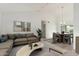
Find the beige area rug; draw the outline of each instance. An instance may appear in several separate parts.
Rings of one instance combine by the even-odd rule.
[[[47,41],[43,41],[41,42],[45,45],[44,46],[41,51],[35,51],[30,55],[33,56],[76,56],[79,55],[75,53],[73,49],[68,47],[67,45],[57,44],[53,44]],[[49,52],[49,48],[53,46],[52,45],[56,46],[54,47],[59,46],[61,48],[63,48],[67,51],[63,54],[61,54],[57,52],[52,50],[53,51]],[[21,48],[25,45],[21,46],[20,46],[13,48],[12,53],[11,51],[10,56],[16,56],[16,52]],[[69,51],[69,49],[70,49],[70,50]]]
[[[64,43],[66,44],[62,43],[58,43],[54,44],[52,43],[52,39],[48,39],[44,40],[52,44],[53,45],[54,45],[58,46],[67,50],[73,50],[73,47],[71,43],[71,45]]]
[[[57,52],[61,54],[64,54],[69,51],[65,49],[60,47],[60,46],[53,44],[51,45],[50,43],[46,43],[51,46],[49,49],[49,51],[53,51]]]
[[[79,54],[77,54],[73,48],[72,43],[71,45],[62,43],[58,43],[54,44],[52,43],[52,39],[47,39],[43,41],[50,42],[47,44],[51,44],[48,46],[53,46],[51,45],[59,47],[65,50],[66,50],[64,54],[61,55],[66,56],[78,56]]]

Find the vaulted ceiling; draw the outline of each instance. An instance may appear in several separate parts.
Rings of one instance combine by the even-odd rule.
[[[6,12],[11,11],[37,11],[44,7],[46,4],[38,3],[40,4],[36,3],[4,3],[0,4],[0,11],[8,11]]]
[[[72,20],[73,16],[73,4],[69,3],[62,3],[64,4],[58,3],[0,3],[0,12],[37,12],[41,14],[41,15],[50,14],[52,15],[48,18],[55,16],[59,18],[61,22],[62,14],[63,11],[63,18],[66,22],[66,23],[69,22],[73,23],[73,18]],[[61,7],[63,6],[64,7],[62,11],[62,8]]]
[[[72,4],[68,4],[64,3],[66,4],[62,3],[64,4],[58,3],[0,3],[0,11],[42,11],[40,10],[45,11],[52,11],[52,12],[56,10],[56,8],[61,8],[62,5],[65,9],[66,12],[67,9],[65,8],[71,8]]]

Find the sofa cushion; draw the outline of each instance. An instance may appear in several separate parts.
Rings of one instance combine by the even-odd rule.
[[[30,39],[33,40],[37,38],[35,37],[29,37],[26,39]]]
[[[28,42],[27,41],[24,41],[20,42],[16,42],[15,41],[14,46],[19,45],[28,44]]]
[[[3,39],[1,35],[0,37],[0,43],[2,43],[2,39]]]
[[[12,47],[13,43],[13,40],[7,40],[6,42],[0,43],[0,49],[4,49]]]
[[[8,54],[8,49],[1,49],[0,52],[0,56],[7,56]]]
[[[6,41],[8,39],[5,37],[0,37],[0,42],[2,43]]]
[[[26,38],[26,35],[24,34],[19,34],[19,37],[22,38]]]
[[[7,34],[9,40],[10,39],[15,39],[15,34]]]
[[[15,38],[20,38],[22,36],[19,34],[14,34],[15,36]]]
[[[4,42],[8,40],[8,37],[4,35],[1,35],[0,38],[0,43]]]
[[[35,37],[31,37],[27,38],[28,40],[29,41],[34,42],[38,42],[39,40]]]
[[[32,37],[36,36],[32,33],[29,33],[25,35],[28,37]]]
[[[18,38],[26,38],[26,35],[24,34],[15,34],[15,38],[17,39]]]
[[[16,42],[20,42],[27,41],[27,38],[19,38],[14,41],[16,44]]]

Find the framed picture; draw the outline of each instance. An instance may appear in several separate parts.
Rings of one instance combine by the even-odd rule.
[[[14,22],[14,32],[30,32],[31,30],[31,23],[29,22],[15,21]]]
[[[31,31],[31,23],[29,22],[27,22],[27,31]]]
[[[21,32],[22,30],[22,23],[19,21],[14,21],[14,31],[17,32]]]

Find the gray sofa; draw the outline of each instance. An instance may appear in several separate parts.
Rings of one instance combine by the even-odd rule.
[[[7,36],[8,40],[2,43],[0,43],[0,56],[8,56],[13,47],[19,45],[28,44],[30,40],[33,44],[35,42],[39,42],[39,39],[37,38],[38,37],[33,34],[34,33],[29,33],[27,34],[7,34],[3,36]]]

